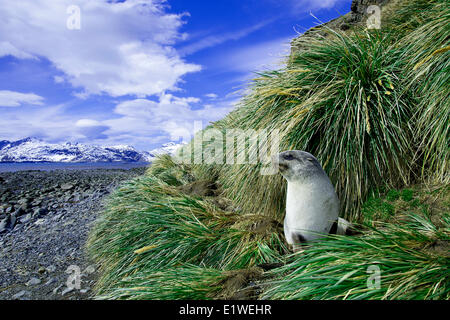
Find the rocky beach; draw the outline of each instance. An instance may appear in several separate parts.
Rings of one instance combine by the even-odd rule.
[[[129,170],[117,169],[67,170],[41,171],[24,171],[0,173],[0,299],[24,300],[29,299],[87,299],[91,297],[96,274],[96,267],[89,262],[85,255],[84,246],[91,223],[97,218],[106,196],[125,181],[145,173],[145,168],[135,168]]]

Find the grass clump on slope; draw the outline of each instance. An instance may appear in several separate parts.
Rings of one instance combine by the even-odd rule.
[[[448,31],[448,9],[442,7],[443,1],[415,0],[430,9],[416,16],[421,21],[403,20],[395,28],[389,25],[388,32],[354,30],[345,34],[331,31],[325,39],[317,35],[297,40],[306,42],[284,70],[260,73],[236,110],[209,127],[223,131],[229,129],[280,131],[282,150],[303,149],[316,155],[336,187],[341,200],[343,216],[362,223],[365,233],[357,237],[332,237],[307,248],[302,254],[288,256],[281,227],[284,204],[285,181],[278,175],[261,177],[258,164],[232,165],[197,164],[185,165],[175,163],[171,157],[164,156],[154,163],[145,176],[133,180],[116,191],[109,199],[104,213],[90,234],[87,249],[100,267],[101,277],[97,285],[99,298],[128,299],[212,299],[223,298],[318,299],[449,299],[449,267],[448,247],[449,227],[448,190],[445,186],[448,176]],[[435,178],[444,186],[446,196],[436,206],[444,208],[437,215],[431,211],[437,204],[428,200],[439,195],[410,186],[411,181]],[[378,266],[381,271],[381,289],[368,290],[367,282],[369,266]],[[284,266],[262,274],[259,264],[286,262]],[[205,142],[203,159],[216,147],[216,142]],[[413,4],[403,6],[403,12],[413,12]],[[238,144],[236,154],[245,153],[243,145]],[[407,32],[402,32],[401,23],[407,23]]]
[[[368,230],[364,236],[358,237],[330,236],[330,238],[306,248],[303,253],[291,256],[291,262],[280,268],[271,271],[272,280],[263,285],[264,291],[260,298],[265,299],[399,299],[407,300],[442,299],[450,299],[450,253],[449,249],[450,233],[450,188],[441,188],[430,193],[419,189],[413,199],[408,201],[409,205],[400,205],[401,198],[391,200],[386,197],[381,201],[391,203],[398,211],[394,222],[378,222],[376,227],[366,224]],[[377,284],[375,274],[381,276]],[[379,212],[381,217],[385,212]]]
[[[184,188],[197,182],[188,167],[176,165],[167,155],[154,164],[146,175],[135,179],[118,189],[110,198],[104,213],[91,232],[88,242],[88,249],[92,257],[98,264],[102,275],[97,284],[97,293],[103,297],[122,297],[125,289],[140,288],[133,298],[151,297],[153,293],[159,292],[160,280],[178,275],[180,286],[171,287],[172,292],[160,298],[176,299],[181,296],[194,299],[199,297],[195,289],[189,290],[187,285],[191,278],[199,274],[199,268],[205,268],[205,276],[209,269],[212,275],[218,275],[223,271],[244,268],[262,263],[280,262],[286,250],[280,231],[280,222],[257,215],[241,215],[235,212],[222,209],[227,200],[214,197],[203,197],[193,194],[186,194],[187,190],[198,192],[199,188]],[[177,291],[180,287],[184,288],[183,294]]]
[[[317,157],[332,180],[340,197],[344,216],[357,219],[360,207],[370,189],[383,185],[400,186],[410,182],[412,154],[411,109],[413,103],[411,94],[403,90],[401,74],[406,62],[402,59],[403,49],[392,45],[391,38],[381,33],[358,32],[350,35],[336,33],[326,38],[308,38],[308,46],[299,52],[286,70],[266,73],[254,81],[248,95],[244,97],[239,107],[222,121],[230,128],[280,130],[282,150],[296,149],[308,151]],[[279,191],[284,189],[284,181],[278,176],[262,176],[259,172],[260,165],[224,166],[219,175],[219,179],[227,196],[248,211],[262,210],[267,215],[279,215],[284,207],[284,194]],[[238,152],[245,152],[245,145],[240,145]]]
[[[341,201],[342,216],[354,221],[360,218],[361,205],[372,191],[385,186],[398,188],[429,176],[447,183],[450,176],[448,158],[450,146],[449,121],[449,37],[449,6],[442,0],[416,0],[409,2],[401,1],[393,6],[392,12],[384,12],[382,30],[355,29],[343,34],[329,29],[325,38],[315,32],[295,40],[302,49],[293,53],[286,68],[281,70],[261,73],[251,84],[247,93],[234,111],[208,128],[225,129],[280,131],[281,150],[297,149],[309,151],[317,157],[335,185]],[[214,171],[223,187],[226,196],[245,211],[279,217],[283,215],[285,182],[279,175],[265,176],[260,174],[261,164],[252,164],[215,166]],[[256,154],[255,145],[237,144],[237,155]],[[212,165],[197,165],[198,171],[208,174]],[[215,144],[205,144],[206,153],[210,153]]]
[[[418,102],[415,117],[417,121],[417,130],[416,134],[419,139],[419,147],[416,154],[423,178],[429,178],[445,183],[450,183],[450,164],[449,160],[450,140],[450,36],[450,7],[447,1],[433,1],[436,5],[427,12],[429,20],[403,39],[401,44],[407,48],[408,60],[407,72],[408,76],[408,86],[414,88]]]

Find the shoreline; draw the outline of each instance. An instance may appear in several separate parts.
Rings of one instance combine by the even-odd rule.
[[[87,258],[84,251],[85,242],[92,223],[96,220],[106,198],[109,194],[126,181],[132,179],[145,173],[146,167],[126,169],[101,168],[70,170],[0,172],[0,299],[15,300],[38,300],[43,299],[59,300],[90,299],[96,277],[96,269]],[[76,279],[80,280],[79,286],[71,289],[67,282],[76,284]]]
[[[136,168],[145,168],[152,164],[149,162],[0,162],[0,173],[11,172],[34,171],[45,171],[68,170],[93,170],[97,169],[110,170],[130,170]]]

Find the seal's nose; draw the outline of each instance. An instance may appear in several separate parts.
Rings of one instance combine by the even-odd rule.
[[[273,166],[277,171],[283,174],[288,168],[288,166],[283,158],[283,153],[278,153],[280,154],[276,154],[271,157]]]

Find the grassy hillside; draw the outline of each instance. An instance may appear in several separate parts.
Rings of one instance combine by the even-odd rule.
[[[203,144],[202,164],[179,165],[167,155],[156,161],[145,176],[136,179],[119,189],[110,197],[105,211],[91,232],[87,250],[101,268],[101,278],[97,285],[98,298],[129,299],[227,299],[231,298],[308,299],[448,299],[450,294],[448,242],[450,234],[449,167],[449,50],[450,46],[449,7],[444,0],[397,1],[383,10],[382,30],[368,30],[358,25],[346,31],[326,29],[326,34],[314,32],[295,40],[296,48],[284,69],[258,74],[237,108],[224,118],[208,127],[222,131],[231,129],[280,131],[280,150],[297,149],[306,150],[316,155],[335,186],[341,201],[341,215],[360,225],[362,234],[353,237],[333,236],[292,256],[286,245],[282,231],[285,185],[280,175],[264,176],[260,174],[261,164],[228,165],[206,164],[218,145],[213,142]],[[374,289],[367,286],[368,269],[371,265],[381,270],[380,286]],[[257,152],[249,143],[237,144],[236,156]],[[191,154],[192,142],[182,152]]]
[[[363,206],[362,211],[366,218],[364,236],[356,237],[347,237],[331,236],[326,240],[307,249],[304,253],[290,256],[287,264],[277,269],[271,270],[267,276],[271,280],[262,284],[264,291],[260,298],[265,299],[409,299],[413,300],[432,299],[450,299],[450,190],[449,186],[443,187],[431,187],[417,186],[411,189],[390,190],[385,197],[369,199]],[[375,269],[379,274],[380,278],[379,286],[369,287],[370,276]]]

